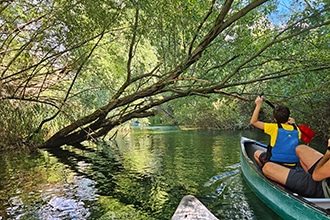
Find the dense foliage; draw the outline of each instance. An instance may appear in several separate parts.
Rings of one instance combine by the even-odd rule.
[[[82,141],[101,137],[126,122],[156,115],[158,119],[150,122],[220,129],[240,129],[249,127],[249,118],[254,106],[253,99],[262,92],[273,102],[286,104],[293,109],[293,115],[298,122],[307,123],[321,135],[329,135],[329,79],[329,23],[329,3],[325,1],[297,1],[285,6],[283,2],[259,0],[250,2],[230,1],[153,1],[119,1],[102,0],[97,2],[90,0],[64,1],[32,1],[20,0],[16,1],[2,1],[0,5],[1,73],[0,85],[1,97],[0,135],[6,137],[4,146],[29,143],[33,145],[58,146],[65,144],[76,144]]]

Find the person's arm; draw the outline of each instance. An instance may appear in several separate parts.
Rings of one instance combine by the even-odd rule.
[[[260,121],[259,120],[259,113],[262,106],[263,100],[263,98],[259,96],[258,96],[255,101],[255,103],[256,105],[250,121],[250,125],[251,124],[256,127],[263,130],[264,128],[264,122]]]
[[[298,138],[301,139],[301,132],[298,126],[295,122],[294,118],[290,117],[289,116],[288,123],[288,124],[293,125],[295,125],[298,131]]]
[[[317,164],[314,171],[313,172],[312,176],[313,180],[317,181],[321,181],[326,178],[330,177],[330,137],[328,140],[328,148],[325,154]]]

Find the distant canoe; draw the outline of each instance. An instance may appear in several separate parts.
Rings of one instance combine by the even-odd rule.
[[[284,219],[330,219],[330,198],[306,198],[293,193],[282,186],[268,179],[260,172],[253,158],[253,154],[257,149],[265,151],[267,146],[254,140],[241,137],[241,150],[240,159],[243,176],[250,187],[261,200],[275,212]]]
[[[180,131],[180,127],[178,126],[156,126],[158,125],[148,126],[140,123],[134,122],[131,127],[133,129],[145,130],[152,131],[159,131],[163,132],[170,131]]]
[[[183,197],[181,201],[171,219],[174,220],[218,220],[198,199],[191,195],[188,195]]]
[[[145,129],[155,131],[178,131],[181,129],[177,126],[158,126],[155,125],[151,126],[146,126]]]

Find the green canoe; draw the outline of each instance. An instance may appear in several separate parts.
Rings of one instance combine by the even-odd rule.
[[[275,212],[284,219],[311,219],[315,220],[320,219],[330,219],[330,199],[326,198],[306,198],[298,195],[287,190],[282,186],[266,178],[260,171],[254,162],[253,155],[256,149],[266,151],[266,145],[250,139],[242,137],[241,142],[240,160],[242,172],[245,179],[249,186],[261,200]]]

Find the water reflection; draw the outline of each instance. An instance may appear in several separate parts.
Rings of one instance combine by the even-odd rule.
[[[2,164],[1,171],[2,177],[0,183],[0,193],[1,197],[0,210],[0,219],[79,219],[87,219],[92,213],[86,205],[89,202],[97,200],[95,184],[96,182],[77,175],[66,167],[66,165],[59,163],[56,158],[50,156],[46,151],[41,154],[16,154],[9,157],[1,157]]]
[[[97,144],[90,142],[75,146],[67,146],[60,149],[50,149],[31,155],[0,155],[3,166],[0,171],[0,219],[129,219],[170,219],[182,197],[189,194],[195,195],[201,201],[220,219],[260,219],[265,216],[277,218],[277,216],[258,200],[245,184],[240,172],[239,161],[239,142],[242,132],[179,131],[175,130],[164,131],[158,129],[149,131],[140,130],[117,137],[116,142],[108,141]],[[248,132],[247,136],[254,138],[255,133]]]

